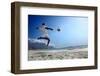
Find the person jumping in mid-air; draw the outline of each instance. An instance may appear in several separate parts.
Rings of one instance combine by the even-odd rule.
[[[48,30],[54,31],[53,30],[52,28],[48,28],[45,24],[46,23],[41,23],[43,24],[39,27],[36,28],[39,29],[43,34],[43,36],[36,38],[38,39],[42,39],[47,40],[47,44],[46,45],[48,46],[50,42],[50,39],[48,34]]]
[[[47,44],[46,45],[48,46],[50,42],[50,39],[48,34],[48,30],[54,31],[53,30],[55,29],[47,27],[48,26],[44,24],[46,23],[41,23],[43,24],[39,27],[36,28],[39,29],[43,34],[43,36],[36,38],[38,39],[42,39],[47,40]],[[57,31],[60,31],[60,29],[57,29]]]

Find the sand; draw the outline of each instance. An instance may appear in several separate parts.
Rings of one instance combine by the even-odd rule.
[[[79,49],[74,49],[70,50],[66,49],[58,50],[48,50],[50,51],[46,50],[44,51],[40,51],[38,50],[39,51],[29,50],[28,53],[28,59],[29,61],[36,60],[57,60],[70,59],[79,59],[88,58],[88,48],[83,48]]]

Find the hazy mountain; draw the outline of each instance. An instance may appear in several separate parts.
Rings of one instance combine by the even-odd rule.
[[[87,48],[89,46],[87,45],[79,45],[75,46],[70,46],[62,48],[59,49],[67,49],[71,50],[74,49],[78,49]]]

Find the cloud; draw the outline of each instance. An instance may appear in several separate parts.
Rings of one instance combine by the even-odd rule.
[[[42,40],[34,39],[30,39],[29,37],[28,41],[30,41],[34,43],[46,43]]]
[[[49,44],[49,46],[47,46],[45,42],[44,41],[44,40],[31,39],[29,37],[28,42],[28,48],[29,50],[40,49],[53,49],[54,48],[54,44]]]

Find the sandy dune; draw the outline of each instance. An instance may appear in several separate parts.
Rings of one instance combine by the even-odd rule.
[[[55,50],[47,51],[49,50],[45,51],[47,50],[43,51],[41,51],[37,50],[39,51],[29,50],[28,53],[28,59],[29,61],[34,60],[56,60],[60,59],[58,60],[67,59],[77,59],[88,58],[88,49],[86,48],[83,48],[79,49],[75,49],[71,50],[65,49],[55,51],[57,50]]]

